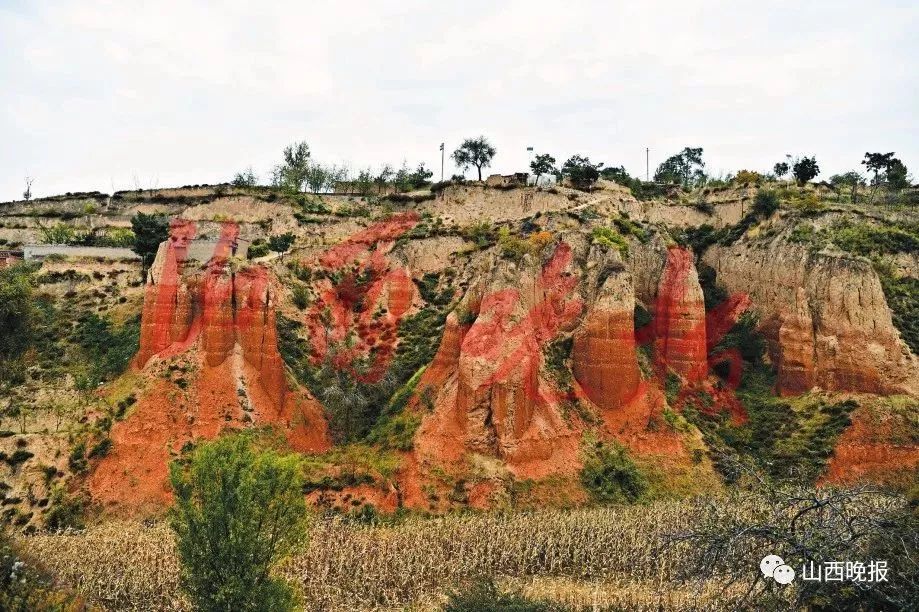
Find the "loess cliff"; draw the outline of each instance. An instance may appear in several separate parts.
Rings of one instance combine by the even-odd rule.
[[[666,496],[709,491],[742,478],[742,465],[757,464],[780,478],[793,474],[797,460],[817,457],[814,476],[821,482],[893,481],[918,463],[919,367],[908,322],[914,253],[846,251],[852,228],[911,222],[838,210],[803,214],[791,202],[765,213],[749,209],[759,187],[746,186],[704,194],[638,200],[625,188],[603,181],[592,192],[456,185],[381,206],[338,196],[290,199],[243,193],[160,196],[157,205],[172,216],[169,238],[161,244],[144,283],[137,350],[128,373],[95,391],[101,397],[130,386],[132,401],[109,425],[110,450],[91,461],[87,474],[72,483],[115,512],[161,507],[169,503],[168,464],[198,443],[231,428],[269,426],[307,457],[307,495],[317,505],[348,511],[368,504],[383,510],[586,503],[616,485],[620,469],[642,473],[644,495]],[[238,255],[239,243],[290,232],[295,245],[289,253],[247,260]],[[110,201],[118,219],[151,203]],[[207,258],[199,256],[202,242],[211,244]]]

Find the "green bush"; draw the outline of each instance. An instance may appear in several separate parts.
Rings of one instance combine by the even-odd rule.
[[[595,227],[592,231],[592,243],[608,249],[617,249],[620,253],[623,259],[627,259],[629,254],[629,244],[616,230],[608,227]]]
[[[266,256],[270,251],[268,243],[260,238],[255,240],[254,240],[247,250],[247,259],[254,259]]]
[[[44,524],[46,528],[51,530],[72,529],[81,529],[85,526],[84,513],[86,501],[83,497],[77,495],[69,496],[64,487],[56,486],[51,493],[49,504],[44,516]]]
[[[108,437],[106,437],[101,440],[92,448],[86,458],[93,459],[98,458],[100,459],[108,455],[112,445],[112,440]]]
[[[758,191],[754,199],[753,210],[756,214],[762,218],[769,218],[779,207],[779,199],[777,194],[773,191]]]
[[[486,248],[494,244],[497,238],[497,233],[493,225],[485,221],[481,221],[473,224],[463,229],[461,233],[465,239],[474,242],[477,247],[482,248]]]
[[[307,286],[298,284],[293,287],[292,292],[292,299],[295,305],[298,309],[303,310],[309,306],[311,299],[309,288]]]
[[[117,328],[108,319],[104,319],[92,312],[78,320],[72,340],[86,352],[88,370],[80,385],[87,390],[122,373],[127,367],[139,348],[140,318],[135,317]]]
[[[283,234],[270,236],[268,240],[268,247],[271,251],[281,253],[288,251],[295,242],[295,238],[294,234],[290,232],[287,232]]]
[[[632,461],[626,449],[616,442],[603,443],[595,442],[586,450],[584,463],[581,473],[581,482],[594,501],[604,503],[614,502],[619,503],[638,501],[648,487],[648,481]]]
[[[283,580],[272,576],[271,569],[305,539],[307,511],[303,495],[302,463],[297,455],[280,453],[258,439],[250,432],[229,435],[194,449],[187,460],[173,462],[170,467],[170,479],[176,498],[170,520],[175,533],[181,568],[181,583],[195,608],[206,611],[243,610],[272,612],[295,609],[297,602],[294,590]]]
[[[81,440],[74,445],[68,459],[68,466],[73,472],[78,473],[85,471],[87,467],[87,461],[85,456],[86,450],[85,442]]]

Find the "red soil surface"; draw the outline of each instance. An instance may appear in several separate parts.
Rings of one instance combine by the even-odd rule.
[[[212,258],[201,271],[184,265],[187,242],[194,234],[193,223],[173,221],[171,238],[162,248],[145,292],[140,349],[133,363],[148,376],[149,384],[139,395],[137,405],[125,420],[115,423],[111,431],[112,451],[95,466],[88,482],[93,499],[106,505],[137,509],[169,503],[167,464],[186,443],[216,437],[224,428],[245,427],[249,422],[277,427],[296,451],[322,451],[330,446],[321,406],[301,390],[291,390],[287,385],[282,358],[278,352],[273,293],[267,269],[254,266],[232,274],[226,263],[239,228],[226,223]],[[181,369],[164,370],[168,362]],[[181,386],[174,376],[181,370]]]

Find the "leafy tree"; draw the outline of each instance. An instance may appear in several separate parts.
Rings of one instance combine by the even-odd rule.
[[[814,156],[810,157],[805,156],[795,161],[792,168],[792,173],[798,184],[802,186],[820,174],[819,167]]]
[[[402,166],[395,173],[393,180],[393,184],[398,192],[404,192],[411,189],[410,171],[404,160]]]
[[[156,213],[152,214],[138,213],[131,218],[132,230],[134,234],[134,243],[132,250],[141,256],[144,270],[151,264],[161,242],[165,241],[169,235],[169,221],[167,215]]]
[[[293,233],[287,231],[286,233],[269,237],[268,242],[268,248],[272,251],[282,253],[288,251],[295,241],[295,237]]]
[[[537,185],[542,175],[553,173],[555,170],[556,159],[549,154],[537,154],[534,159],[530,164],[530,168],[536,177],[536,183]]]
[[[755,195],[753,209],[754,213],[765,219],[771,216],[779,207],[779,199],[774,191],[760,191]]]
[[[423,163],[419,163],[416,169],[408,176],[409,183],[413,189],[419,189],[429,184],[430,180],[433,176],[433,171],[427,169]]]
[[[374,179],[371,169],[367,168],[366,169],[360,170],[354,182],[354,186],[356,189],[358,194],[364,197],[370,194],[373,185]]]
[[[910,187],[910,182],[907,169],[901,160],[894,158],[888,166],[885,174],[887,184],[889,188],[897,191]]]
[[[251,167],[248,167],[245,171],[236,173],[231,183],[236,187],[253,187],[257,186],[257,177]]]
[[[331,169],[317,163],[308,165],[305,177],[306,184],[310,191],[314,193],[318,193],[322,191],[324,187],[330,182],[331,173]]]
[[[311,167],[311,152],[306,142],[301,141],[288,146],[283,150],[283,162],[273,169],[273,182],[276,186],[291,192],[300,192],[308,177]]]
[[[384,189],[394,175],[393,167],[387,164],[380,169],[380,171],[373,180],[377,187],[378,193],[382,193]]]
[[[786,175],[787,175],[790,169],[788,162],[778,162],[773,166],[773,171],[776,177],[780,179]]]
[[[615,182],[618,184],[629,187],[632,186],[637,179],[635,179],[629,175],[624,166],[616,167],[612,166],[602,168],[600,174],[602,178]]]
[[[130,248],[134,245],[135,236],[133,232],[126,228],[107,228],[102,235],[95,240],[95,244],[99,246],[126,248]]]
[[[845,189],[849,190],[851,201],[853,204],[857,203],[857,191],[860,186],[865,186],[865,180],[863,176],[857,172],[850,171],[843,174],[837,174],[830,177],[830,183],[838,189]]]
[[[881,174],[887,172],[894,158],[894,152],[882,153],[874,153],[866,152],[863,160],[861,164],[866,166],[866,169],[874,174],[872,185],[878,186],[881,182]]]
[[[704,183],[705,178],[704,169],[704,163],[702,159],[703,149],[686,147],[681,152],[666,159],[657,169],[654,176],[655,183],[678,183],[687,188]]]
[[[482,181],[482,169],[489,166],[496,153],[496,149],[486,140],[484,136],[472,139],[466,139],[458,149],[453,152],[452,157],[458,167],[464,170],[472,166],[476,167],[478,172],[478,180]]]
[[[77,234],[75,228],[64,223],[58,223],[50,227],[46,227],[39,222],[39,228],[42,232],[42,242],[46,244],[72,244],[76,242]]]
[[[302,468],[299,458],[293,454],[283,454],[267,446],[250,432],[228,435],[194,450],[187,462],[177,461],[170,464],[170,479],[177,501],[171,512],[171,525],[177,536],[177,548],[182,567],[181,583],[195,608],[204,611],[263,611],[292,610],[297,602],[292,588],[282,580],[271,576],[271,570],[305,538],[307,513],[302,490],[303,484]]]
[[[575,155],[566,160],[561,169],[563,175],[568,177],[574,187],[582,190],[586,190],[590,189],[600,176],[600,169],[603,165],[602,162],[597,164],[592,164],[587,156]]]

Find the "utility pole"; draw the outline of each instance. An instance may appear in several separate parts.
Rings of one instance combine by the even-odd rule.
[[[527,146],[526,151],[527,149],[528,155],[528,160],[529,166],[527,167],[532,167],[532,160],[534,152],[534,147],[532,146]],[[538,177],[534,177],[534,188],[536,185]]]
[[[649,182],[649,148],[646,148],[646,182]]]
[[[443,182],[444,178],[444,156],[445,146],[443,142],[440,144],[441,160],[441,182]]]

